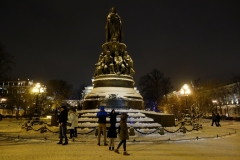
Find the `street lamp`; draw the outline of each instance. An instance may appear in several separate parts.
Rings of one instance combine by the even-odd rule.
[[[5,98],[1,98],[0,101],[0,107],[3,107],[5,106],[6,109],[6,103],[7,99]],[[1,117],[0,119],[1,121]],[[3,109],[4,109],[5,108],[3,108]],[[0,115],[1,115],[1,114],[0,113]]]
[[[187,84],[183,84],[185,85],[181,88],[180,93],[182,95],[186,97],[186,112],[184,120],[185,118],[185,120],[190,119],[188,109],[187,98],[190,93],[190,90]]]
[[[212,100],[213,104],[214,107],[215,105],[216,109],[216,114],[217,112],[217,105],[218,101],[216,100]]]
[[[39,120],[38,112],[38,102],[39,94],[41,94],[45,92],[46,88],[47,87],[45,87],[39,83],[38,84],[37,82],[33,88],[32,92],[35,94],[36,94],[36,99],[35,110],[35,114],[38,118],[37,120]]]
[[[5,98],[1,98],[0,101],[0,103],[6,102],[8,100]]]

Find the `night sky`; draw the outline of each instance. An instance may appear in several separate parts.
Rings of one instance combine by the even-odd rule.
[[[7,51],[15,57],[16,66],[11,75],[22,80],[32,79],[36,82],[46,83],[49,79],[61,79],[65,80],[76,88],[82,84],[91,85],[91,79],[95,69],[94,65],[97,61],[99,55],[102,51],[101,45],[105,42],[105,30],[106,18],[111,7],[115,6],[122,19],[124,36],[122,41],[127,45],[127,49],[134,62],[134,69],[136,73],[134,77],[136,84],[139,82],[140,77],[150,72],[155,68],[159,69],[166,77],[170,77],[175,90],[179,90],[184,83],[188,83],[192,80],[199,78],[203,81],[213,79],[217,79],[226,81],[232,78],[232,74],[240,74],[240,0],[226,0],[194,0],[133,0],[129,1],[83,0],[0,0],[0,42],[6,46]]]

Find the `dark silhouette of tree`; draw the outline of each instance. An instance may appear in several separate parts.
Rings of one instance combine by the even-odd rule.
[[[176,119],[181,119],[183,118],[183,114],[181,114],[185,112],[185,105],[183,105],[182,100],[182,99],[178,97],[178,96],[174,94],[169,94],[171,95],[165,95],[163,100],[162,100],[160,105],[164,112],[164,113],[173,114],[174,114]]]
[[[85,90],[86,85],[84,84],[80,85],[77,89],[74,89],[71,99],[76,100],[81,100],[82,99],[82,95],[84,88]]]
[[[26,107],[31,104],[27,103],[29,102],[28,99],[30,97],[29,94],[24,86],[12,86],[8,88],[8,94],[6,95],[8,99],[7,102],[7,108],[5,109],[8,109],[12,111],[12,114],[16,108],[16,118],[18,119],[20,115],[19,113],[20,109],[24,109],[22,110],[26,111]]]
[[[205,82],[201,82],[199,77],[198,79],[192,81],[191,84],[191,93],[187,98],[189,110],[190,114],[195,116],[200,115],[204,115],[208,116],[207,114],[212,112],[212,111],[216,112],[217,110],[216,106],[220,107],[220,114],[222,114],[221,110],[224,103],[226,103],[228,92],[226,88],[224,87],[226,84],[222,82],[215,80],[210,80]],[[176,94],[172,93],[173,94],[168,94],[164,96],[164,98],[161,102],[160,106],[163,108],[164,112],[170,113],[174,114],[177,118],[181,117],[181,113],[185,113],[186,106],[186,102],[184,97],[180,96],[177,97]],[[214,103],[213,100],[217,100]]]
[[[6,47],[0,43],[0,79],[5,79],[12,70],[12,67],[16,64],[13,61],[13,56],[6,51]]]
[[[235,93],[239,94],[240,92],[240,74],[236,75],[238,74],[233,74],[232,81],[232,82],[236,84],[234,85],[235,91]]]
[[[173,87],[171,83],[171,81],[169,77],[165,78],[163,73],[161,72],[157,69],[153,69],[150,73],[145,75],[141,77],[140,78],[139,84],[140,92],[142,95],[144,99],[145,107],[155,111],[156,109],[157,111],[157,106],[159,105],[161,100],[163,99],[163,95],[164,95],[168,94]]]
[[[224,87],[225,83],[221,82],[217,80],[209,80],[203,83],[198,83],[198,87],[194,87],[192,92],[193,96],[194,106],[198,108],[199,111],[205,115],[208,113],[211,113],[212,111],[216,112],[216,106],[218,105],[220,108],[220,112],[222,115],[221,110],[221,108],[223,104],[223,101],[226,95],[226,90]],[[216,102],[213,102],[213,100],[216,100]]]
[[[50,96],[52,97],[54,102],[53,105],[54,105],[53,108],[60,107],[62,103],[62,101],[70,98],[72,94],[73,90],[73,89],[72,85],[67,82],[63,80],[59,80],[53,79],[55,80],[50,80],[47,85],[48,92],[48,96]]]

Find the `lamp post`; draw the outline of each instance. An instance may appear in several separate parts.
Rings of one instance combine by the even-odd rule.
[[[216,114],[217,112],[217,102],[218,104],[217,100],[212,100],[213,104],[214,107],[215,105],[216,109]]]
[[[37,95],[36,96],[35,111],[36,121],[40,120],[39,119],[38,111],[38,107],[39,95],[45,92],[46,88],[42,85],[40,83],[36,83],[34,87],[33,88],[32,92]]]
[[[187,98],[190,93],[190,90],[187,84],[183,84],[185,85],[181,88],[180,93],[181,95],[185,96],[186,100],[185,98],[186,104],[186,111],[184,119],[186,121],[192,118],[189,117],[189,112],[188,105],[187,101],[188,103]]]
[[[7,99],[5,98],[1,98],[0,101],[1,104],[7,101]]]
[[[0,122],[2,119],[2,115],[4,112],[5,107],[6,109],[6,104],[3,103],[7,101],[7,99],[5,98],[1,98],[0,101],[0,107],[2,108],[2,112],[0,114]]]

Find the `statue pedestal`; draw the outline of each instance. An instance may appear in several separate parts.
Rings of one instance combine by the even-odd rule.
[[[135,109],[143,109],[143,99],[142,97],[134,87],[134,81],[132,77],[133,76],[127,75],[105,74],[107,75],[104,75],[96,76],[94,80],[93,81],[93,87],[92,91],[87,94],[84,99],[83,108],[84,109],[95,109],[100,107],[98,106],[103,106],[106,108],[114,108]]]

